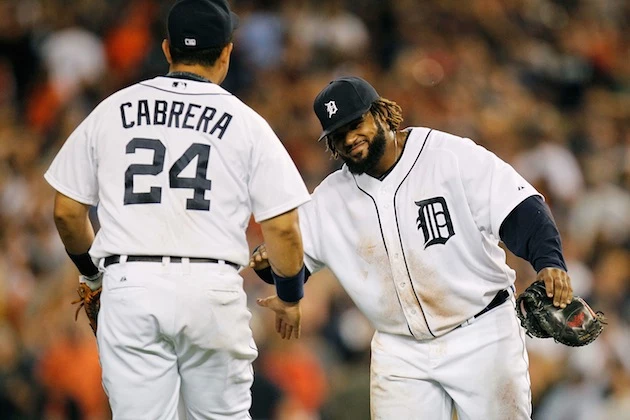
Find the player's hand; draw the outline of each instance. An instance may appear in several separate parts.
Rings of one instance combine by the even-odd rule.
[[[263,242],[262,244],[255,248],[250,258],[249,266],[255,270],[262,270],[269,267],[270,265],[268,261],[268,257],[265,245]]]
[[[554,306],[558,307],[565,308],[567,304],[571,303],[573,299],[573,292],[570,277],[563,269],[549,267],[541,270],[540,271],[537,276],[537,280],[541,280],[544,281],[547,294],[549,297],[553,297]]]
[[[258,299],[257,302],[259,306],[266,307],[272,310],[276,313],[276,330],[280,335],[284,339],[290,340],[292,336],[296,339],[300,337],[301,327],[301,310],[300,301],[291,303],[283,301],[275,295],[262,299]]]
[[[84,283],[93,291],[95,291],[102,287],[103,278],[104,272],[99,269],[98,273],[92,276],[88,276],[82,275],[79,276],[79,283]]]

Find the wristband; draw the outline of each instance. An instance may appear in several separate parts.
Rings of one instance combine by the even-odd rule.
[[[89,254],[86,252],[82,254],[72,254],[66,251],[68,255],[82,275],[89,277],[95,276],[99,271]]]
[[[303,298],[304,294],[304,288],[305,266],[303,265],[299,272],[295,275],[291,277],[281,277],[272,271],[272,275],[275,282],[277,295],[283,302],[296,302]]]
[[[269,267],[259,270],[254,270],[258,277],[266,283],[269,284],[274,284],[274,279],[271,267],[269,265]]]
[[[259,270],[254,270],[258,277],[266,283],[271,285],[275,284],[274,281],[273,273],[271,268],[269,265],[269,267]],[[304,277],[304,284],[307,282],[309,277],[310,277],[311,273],[308,269],[309,268],[304,267],[305,274]]]

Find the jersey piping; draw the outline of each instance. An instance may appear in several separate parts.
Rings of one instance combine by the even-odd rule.
[[[353,174],[353,178],[358,189],[369,197],[372,201],[374,205],[376,211],[377,219],[379,223],[379,230],[382,238],[386,253],[389,257],[389,253],[388,251],[386,242],[384,237],[383,232],[380,216],[376,202],[373,196],[371,195],[359,186]]]
[[[383,232],[381,220],[377,204],[373,196],[359,186],[359,185],[353,173],[353,179],[357,188],[371,199],[374,205],[379,225],[379,229],[386,253],[389,256],[387,245]],[[409,171],[405,176],[397,188],[393,199],[395,203],[396,194],[408,176],[415,166],[425,146],[429,136],[433,130],[430,130],[425,137],[423,144],[416,158]],[[435,337],[431,329],[428,324],[428,321],[412,282],[410,282],[414,295],[415,296],[430,334]],[[394,206],[394,210],[396,221],[397,229],[402,249],[402,241],[398,224],[398,219],[395,204]],[[403,258],[408,276],[411,279],[408,265],[406,259],[404,249],[403,250]],[[414,335],[408,321],[405,317],[408,329],[412,336]],[[400,297],[397,292],[396,296],[402,307],[402,302],[400,301]],[[401,159],[404,152],[404,147],[403,151],[398,161]],[[395,281],[393,277],[391,281]],[[407,142],[405,142],[406,147]]]
[[[366,195],[371,199],[374,205],[376,212],[377,218],[379,225],[379,229],[386,253],[389,258],[389,254],[386,242],[383,233],[380,215],[378,209],[376,202],[373,196],[371,195],[359,186],[353,174],[353,178],[358,189]],[[413,332],[405,316],[405,320],[409,331],[413,337]],[[397,292],[396,296],[402,308],[402,303]],[[392,282],[396,282],[395,281],[392,276]],[[415,295],[415,290],[414,293]],[[424,317],[424,312],[423,315]]]
[[[377,178],[379,181],[383,181],[393,170],[401,159],[407,144],[407,141],[406,141],[409,137],[411,133],[412,129],[407,129],[406,131],[405,129],[406,135],[406,137],[405,142],[402,147],[400,155],[394,163],[387,171]]]
[[[414,168],[427,143],[428,138],[433,130],[431,130],[427,133],[422,146],[414,162],[405,176],[401,181],[394,194],[393,199],[394,216],[396,223],[397,231],[401,247],[403,259],[409,280],[410,285],[426,323],[429,333],[434,337],[436,337],[431,328],[417,293],[414,286],[407,261],[404,245],[400,231],[400,226],[398,220],[398,214],[396,205],[396,196],[400,188]]]

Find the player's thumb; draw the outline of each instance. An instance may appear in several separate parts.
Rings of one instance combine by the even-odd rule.
[[[272,295],[272,297],[262,298],[257,299],[257,304],[262,307],[270,307],[270,303],[273,297]]]

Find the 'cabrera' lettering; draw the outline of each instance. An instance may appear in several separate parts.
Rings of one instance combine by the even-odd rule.
[[[121,125],[126,129],[146,125],[164,125],[170,128],[177,128],[194,130],[214,135],[221,140],[234,116],[226,112],[219,113],[216,108],[191,103],[187,104],[180,101],[168,101],[160,100],[150,101],[146,99],[140,99],[136,103],[126,102],[120,105]]]

